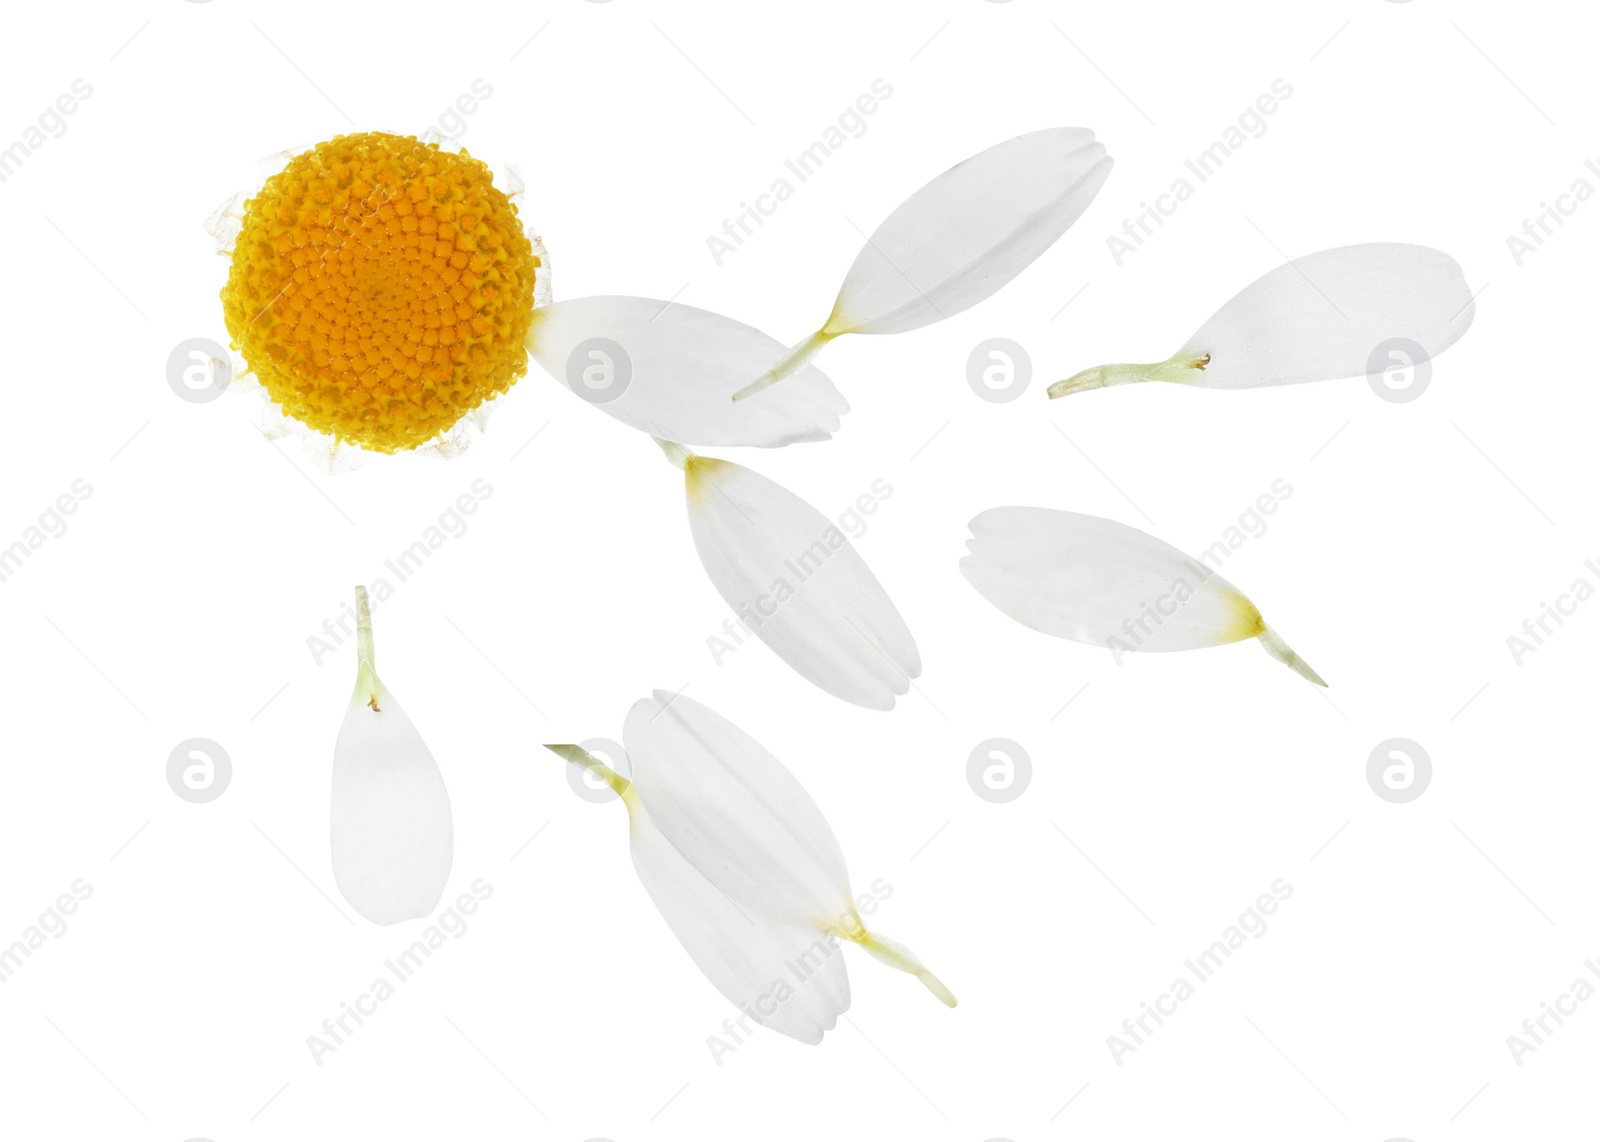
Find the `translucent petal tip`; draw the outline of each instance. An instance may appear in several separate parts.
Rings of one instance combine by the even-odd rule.
[[[544,748],[554,753],[568,762],[585,767],[594,762],[594,758],[578,746],[571,744],[545,744]]]
[[[1197,383],[1210,361],[1209,352],[1197,357],[1181,351],[1177,355],[1163,362],[1143,364],[1109,364],[1096,366],[1054,383],[1047,390],[1048,398],[1053,399],[1083,391],[1135,383],[1156,381],[1185,384]]]
[[[932,972],[925,968],[917,973],[917,977],[929,991],[933,994],[948,1008],[955,1008],[958,1004],[956,997]]]
[[[819,330],[789,350],[776,364],[754,381],[736,391],[731,399],[737,402],[756,394],[805,367],[835,335]]]
[[[364,586],[358,585],[354,586],[357,614],[357,642],[358,674],[354,700],[364,702],[375,712],[380,710],[378,699],[381,685],[375,670],[374,639],[368,593]]]
[[[546,744],[545,748],[572,764],[598,777],[627,802],[627,795],[631,788],[631,782],[616,772],[589,752],[576,745],[570,744]]]
[[[669,462],[682,471],[686,471],[688,461],[694,458],[694,454],[678,443],[657,437],[652,437],[665,455]]]
[[[1104,367],[1096,366],[1054,383],[1047,388],[1047,399],[1056,399],[1079,392],[1105,387]]]
[[[774,370],[770,370],[756,380],[746,385],[735,392],[731,399],[735,402],[741,401],[760,392],[776,383],[780,378]]]
[[[1320,687],[1327,688],[1328,684],[1279,636],[1269,627],[1265,627],[1257,637],[1270,655],[1277,660],[1284,663],[1307,680]]]
[[[871,955],[896,969],[913,975],[936,997],[948,1008],[957,1007],[957,999],[947,986],[923,964],[918,956],[909,948],[895,940],[862,928],[842,933],[858,943]]]

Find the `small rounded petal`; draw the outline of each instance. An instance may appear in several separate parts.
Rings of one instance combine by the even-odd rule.
[[[820,809],[786,767],[757,741],[712,710],[685,697],[660,690],[633,705],[624,724],[624,741],[633,771],[633,783],[657,825],[679,851],[733,901],[788,925],[814,928],[852,928],[857,922],[844,855]]]
[[[1037,507],[1001,507],[983,512],[970,522],[969,554],[960,562],[963,576],[995,607],[1022,624],[1046,634],[1108,648],[1114,652],[1191,650],[1257,637],[1269,653],[1318,685],[1326,685],[1266,624],[1252,602],[1205,563],[1156,538],[1114,520]]]
[[[596,296],[554,303],[536,310],[527,339],[527,350],[547,373],[611,416],[652,435],[703,445],[778,447],[797,442],[826,440],[838,429],[848,404],[825,375],[815,367],[802,368],[784,389],[736,405],[728,395],[749,376],[767,367],[785,347],[757,329],[709,311],[677,303],[625,296]]]
[[[920,658],[912,636],[888,595],[839,527],[792,493],[756,473],[730,462],[689,455],[681,459],[686,475],[689,522],[696,550],[714,586],[742,621],[797,672],[821,688],[855,705],[888,710],[920,672]]]
[[[453,861],[453,829],[450,802],[441,774],[422,738],[391,693],[374,679],[375,687],[358,686],[337,739],[332,776],[331,823],[332,859],[335,880],[343,896],[361,915],[376,924],[389,925],[431,914],[441,900]]]

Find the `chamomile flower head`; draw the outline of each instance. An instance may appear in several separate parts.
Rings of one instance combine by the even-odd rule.
[[[294,155],[243,204],[232,246],[230,274],[220,297],[231,342],[281,413],[338,442],[381,453],[408,451],[437,441],[464,416],[506,391],[527,371],[525,340],[536,304],[548,299],[547,258],[539,240],[526,234],[515,201],[494,183],[489,167],[469,154],[401,135],[374,132],[340,136]]]

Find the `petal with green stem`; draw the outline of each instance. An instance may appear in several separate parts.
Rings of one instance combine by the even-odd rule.
[[[1149,381],[1163,381],[1213,389],[1242,389],[1346,378],[1368,373],[1379,346],[1402,339],[1413,344],[1409,363],[1414,366],[1443,352],[1463,336],[1474,318],[1474,301],[1460,265],[1445,253],[1415,244],[1379,243],[1329,249],[1294,260],[1267,273],[1230,299],[1165,362],[1096,366],[1049,386],[1050,399],[1092,389]]]
[[[790,926],[754,910],[743,909],[723,893],[661,832],[630,782],[575,746],[555,745],[547,747],[585,770],[597,767],[621,794],[630,816],[630,851],[635,870],[653,903],[697,967],[723,996],[759,1024],[807,1044],[817,1045],[851,1004],[845,960],[836,943],[811,927]]]
[[[431,914],[443,895],[453,861],[453,825],[449,797],[440,772],[420,734],[375,672],[371,622],[366,591],[358,586],[358,680],[336,742],[332,774],[331,842],[334,879],[341,893],[354,909],[375,924],[389,925]]]
[[[970,522],[969,554],[961,560],[961,573],[984,598],[1009,617],[1037,631],[1083,643],[1108,647],[1118,656],[1131,651],[1167,652],[1209,647],[1256,637],[1269,654],[1318,686],[1327,685],[1264,621],[1258,609],[1243,593],[1201,561],[1148,534],[1112,520],[1039,507],[999,507],[981,513]]]
[[[858,944],[881,961],[915,976],[947,1006],[955,1006],[955,997],[908,948],[867,929],[853,898],[844,856],[823,813],[792,773],[755,739],[711,709],[682,696],[658,691],[630,708],[623,734],[637,793],[674,847],[739,907],[798,928],[807,928]]]
[[[1108,177],[1113,163],[1090,129],[1052,128],[1012,138],[966,159],[930,181],[899,206],[872,232],[846,275],[830,315],[823,326],[733,395],[740,402],[802,368],[827,342],[846,333],[887,334],[910,331],[953,316],[990,297],[1046,252],[1086,210]]]
[[[792,384],[762,400],[733,405],[728,392],[783,352],[783,345],[757,329],[712,312],[679,303],[627,296],[594,296],[553,303],[535,310],[526,344],[531,355],[552,377],[604,412],[646,433],[700,445],[780,447],[791,443],[826,440],[836,431],[849,405],[825,375],[815,367],[802,368]]]

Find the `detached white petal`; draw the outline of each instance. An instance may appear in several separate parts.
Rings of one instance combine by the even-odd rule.
[[[889,215],[868,239],[846,277],[827,323],[733,397],[737,402],[791,374],[833,338],[848,333],[885,334],[909,331],[948,318],[988,298],[1043,254],[1081,216],[1108,177],[1113,163],[1089,129],[1054,128],[1016,137],[966,159],[929,182]]]
[[[685,474],[689,525],[697,552],[714,587],[733,609],[738,619],[802,676],[828,692],[851,703],[875,709],[892,709],[897,695],[906,693],[922,667],[915,641],[888,595],[838,526],[788,490],[738,464],[695,455],[670,442],[657,441]]]
[[[955,997],[906,946],[868,930],[852,897],[843,855],[822,813],[791,774],[759,744],[710,709],[658,690],[652,698],[638,701],[628,715],[623,737],[635,777],[625,780],[575,745],[551,745],[550,750],[589,771],[598,766],[629,809],[634,867],[662,915],[696,963],[723,995],[764,1025],[807,1043],[816,1043],[850,1004],[842,944],[855,942],[877,958],[915,976],[947,1006],[956,1006]]]
[[[585,770],[595,765],[619,793],[630,815],[630,852],[637,875],[665,921],[701,971],[724,997],[763,1026],[815,1046],[851,1003],[843,952],[814,928],[791,926],[735,904],[689,861],[659,829],[632,784],[575,746],[547,747]]]
[[[736,904],[795,927],[806,927],[855,942],[880,960],[917,977],[945,1006],[956,1007],[955,996],[908,948],[868,930],[852,897],[844,856],[822,812],[791,772],[758,742],[710,708],[661,690],[634,704],[625,722],[624,738],[639,795],[652,810],[658,827],[679,851]]]
[[[648,434],[703,445],[778,447],[797,442],[826,440],[838,429],[848,404],[825,375],[814,366],[799,370],[792,384],[760,401],[731,404],[728,393],[783,352],[784,345],[756,329],[715,313],[682,304],[626,296],[598,296],[553,303],[535,310],[527,340],[529,353],[551,376],[603,411]]]
[[[736,903],[793,926],[830,928],[848,925],[856,914],[845,857],[819,807],[781,762],[749,735],[708,708],[689,699],[659,690],[632,705],[624,724],[624,743],[632,769],[632,780],[659,825],[680,852]]]
[[[1327,685],[1265,622],[1252,601],[1203,562],[1154,537],[1115,521],[1046,508],[1000,507],[981,513],[970,522],[969,554],[960,562],[963,575],[990,603],[1023,625],[1062,638],[1110,648],[1116,656],[1133,651],[1180,651],[1257,638],[1271,655],[1317,685]]]
[[[1101,365],[1054,384],[1047,390],[1051,399],[1084,390],[1145,381],[1164,381],[1214,389],[1239,389],[1345,378],[1367,373],[1374,351],[1384,342],[1401,337],[1416,343],[1423,351],[1416,365],[1444,351],[1462,337],[1474,319],[1474,302],[1459,263],[1440,251],[1416,245],[1381,243],[1335,248],[1296,259],[1264,275],[1232,298],[1163,363]]]
[[[443,894],[453,861],[453,829],[450,802],[440,771],[410,719],[375,674],[370,614],[365,589],[358,587],[358,680],[335,747],[332,780],[331,817],[332,865],[338,889],[354,909],[374,923],[388,925],[432,914]]]

